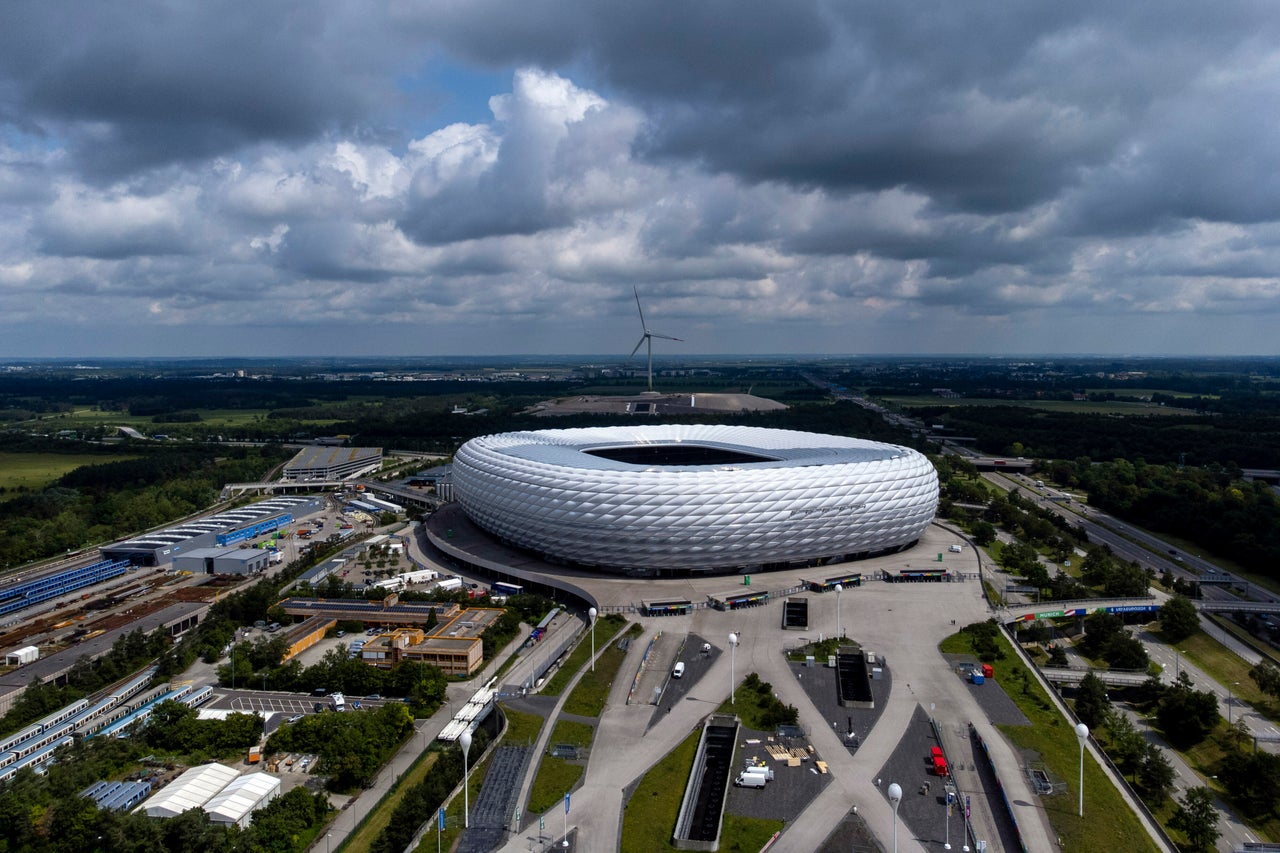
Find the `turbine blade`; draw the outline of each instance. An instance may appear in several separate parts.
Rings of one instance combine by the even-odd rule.
[[[651,332],[647,334],[651,337],[674,341],[678,341],[683,342],[683,339],[674,337]]]
[[[639,341],[628,357],[629,359],[634,356],[643,345],[649,340],[650,336],[646,333]]]
[[[638,295],[638,290],[633,285],[633,293],[634,293],[638,311],[642,326],[646,333],[648,333],[647,327]]]

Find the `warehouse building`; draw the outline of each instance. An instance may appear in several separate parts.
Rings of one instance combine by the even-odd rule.
[[[281,779],[260,772],[240,776],[232,781],[203,806],[213,824],[227,826],[235,825],[243,829],[249,826],[253,812],[269,803],[280,794]]]
[[[224,546],[278,528],[286,516],[291,520],[313,515],[324,509],[324,499],[318,496],[280,496],[244,507],[219,513],[173,527],[151,532],[135,538],[104,547],[100,550],[106,559],[127,560],[135,566],[165,566],[181,554],[186,554],[196,549]]]
[[[267,569],[271,555],[270,551],[250,548],[230,547],[214,548],[198,548],[183,555],[175,556],[173,562],[173,571],[178,572],[188,572],[193,574],[236,575],[245,576],[257,574]]]
[[[170,818],[175,817],[192,808],[202,808],[226,786],[240,775],[236,769],[220,764],[212,763],[189,769],[160,791],[147,800],[139,808],[150,818]]]
[[[284,468],[282,477],[286,480],[300,481],[313,480],[329,481],[353,478],[379,470],[382,463],[382,448],[346,447],[325,447],[313,446],[302,449]]]

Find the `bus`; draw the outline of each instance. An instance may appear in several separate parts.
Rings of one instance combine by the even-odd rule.
[[[503,582],[495,582],[491,588],[492,594],[511,596],[525,594],[522,585]]]

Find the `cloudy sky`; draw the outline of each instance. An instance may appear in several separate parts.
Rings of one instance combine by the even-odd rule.
[[[640,3],[471,0],[314,0],[77,2],[6,0],[0,12],[0,356],[628,353],[640,334],[632,288],[639,289],[652,330],[685,339],[655,348],[675,353],[1280,353],[1280,9],[1272,3],[1114,3],[797,0],[646,0]]]

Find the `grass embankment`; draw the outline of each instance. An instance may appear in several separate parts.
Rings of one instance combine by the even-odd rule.
[[[455,797],[446,808],[446,825],[444,830],[439,833],[440,850],[451,850],[455,841],[464,829],[464,798],[460,795]],[[471,805],[475,804],[479,796],[492,754],[491,752],[484,760],[470,769],[467,788]],[[426,832],[414,853],[433,853],[437,848],[437,831]],[[430,814],[423,818],[427,820],[433,819]]]
[[[1274,721],[1280,719],[1280,703],[1260,691],[1254,681],[1249,675],[1250,665],[1202,630],[1197,630],[1193,635],[1177,643],[1168,643],[1170,647],[1179,650],[1186,659],[1214,679],[1220,685],[1231,690],[1237,700],[1253,706],[1260,713]]]
[[[424,780],[439,756],[439,752],[431,751],[423,754],[395,784],[389,792],[360,823],[355,830],[340,847],[339,851],[368,851],[379,836],[388,825],[396,808],[404,798],[407,792]]]
[[[529,814],[539,814],[548,810],[562,801],[565,794],[573,789],[585,772],[585,765],[552,755],[549,750],[542,757],[537,774],[531,788],[528,807]],[[594,727],[575,721],[561,720],[556,724],[549,741],[551,749],[560,744],[572,745],[583,751],[589,749],[594,735]]]
[[[539,733],[545,721],[543,717],[536,714],[516,711],[510,709],[505,704],[500,706],[507,721],[507,727],[503,737],[504,743],[515,745],[530,745],[536,742]]]
[[[591,655],[590,628],[583,633],[578,644],[565,659],[558,670],[539,691],[541,695],[558,696],[565,688],[576,672],[586,664]],[[595,627],[597,648],[603,648],[618,634],[626,624],[626,618],[618,614],[610,614],[606,616],[597,618]]]
[[[602,713],[611,687],[619,669],[627,653],[614,644],[610,644],[599,656],[593,670],[589,669],[585,672],[563,706],[564,713],[596,718]],[[628,633],[635,637],[644,630],[636,623]]]
[[[684,784],[675,784],[675,780],[688,780],[702,731],[696,729],[679,746],[660,761],[643,777],[624,809],[621,851],[625,853],[645,853],[674,850],[671,840],[684,792]]]
[[[1063,839],[1063,850],[1102,850],[1157,851],[1157,847],[1096,761],[1086,753],[1084,791],[1084,819],[1077,814],[1078,790],[1041,798],[1055,832]],[[1005,657],[992,663],[996,680],[1031,722],[1029,726],[1000,725],[996,727],[1016,746],[1035,751],[1053,776],[1068,781],[1069,788],[1074,790],[1079,771],[1079,744],[1072,725],[1063,717],[1016,655],[1004,636],[997,634],[995,641]],[[939,646],[944,653],[974,654],[967,634],[962,632],[948,638]]]
[[[651,769],[642,779],[624,809],[621,853],[651,853],[655,851],[675,851],[672,839],[687,780],[691,771],[701,733],[699,728]],[[774,833],[779,831],[786,825],[780,820],[749,817],[725,812],[719,849],[723,851],[759,851]]]

